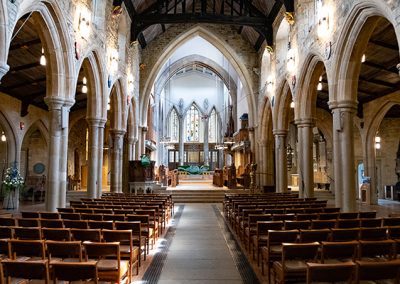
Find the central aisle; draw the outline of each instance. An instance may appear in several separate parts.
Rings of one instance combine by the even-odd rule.
[[[175,222],[166,234],[165,239],[162,244],[163,246],[146,273],[143,280],[150,280],[150,282],[165,283],[248,283],[249,274],[253,284],[257,282],[254,278],[254,274],[245,264],[248,262],[243,260],[243,256],[237,247],[229,232],[227,231],[218,207],[214,204],[205,204],[193,203],[195,204],[175,205]],[[156,267],[157,265],[158,269],[151,269]],[[153,277],[158,273],[158,277]],[[239,273],[238,266],[241,271]]]

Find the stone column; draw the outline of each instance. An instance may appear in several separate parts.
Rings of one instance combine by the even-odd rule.
[[[299,190],[300,196],[306,198],[310,198],[314,196],[314,191],[313,168],[313,138],[312,129],[314,125],[314,121],[311,119],[300,119],[296,121],[298,129],[299,151]]]
[[[104,142],[104,131],[106,120],[101,120],[99,121],[98,134],[98,166],[96,170],[97,172],[97,185],[96,198],[101,198],[103,186],[102,188],[103,172],[103,162],[104,148],[103,150]]]
[[[203,151],[204,157],[204,164],[205,166],[209,166],[209,118],[205,118],[207,119],[204,119],[204,147]]]
[[[62,125],[62,107],[64,106],[65,100],[61,98],[53,97],[46,97],[45,101],[49,109],[49,142],[48,165],[47,187],[46,194],[46,211],[56,211],[56,208],[60,206],[61,175],[62,152],[65,144],[62,140],[64,135]]]
[[[287,141],[286,141],[288,130],[274,130],[273,133],[275,137],[275,158],[276,180],[276,192],[287,192],[288,185],[287,174]]]
[[[343,193],[343,199],[342,208],[344,212],[352,212],[356,210],[356,194],[355,171],[355,166],[354,159],[355,161],[354,150],[354,137],[353,133],[354,127],[354,117],[356,110],[356,103],[348,102],[340,102],[338,106],[340,110],[340,120],[341,124],[340,141],[341,154],[340,156],[342,161],[341,166],[342,172],[341,177]]]
[[[182,115],[178,115],[179,123],[179,165],[182,166],[184,165],[184,118]]]
[[[375,147],[375,133],[371,133],[364,139],[366,140],[364,144],[365,149],[364,168],[365,172],[364,175],[370,177],[370,191],[366,197],[366,203],[372,205],[378,205],[378,192],[379,194],[378,186],[376,166],[376,160],[377,150]],[[356,191],[357,193],[357,188]]]
[[[137,140],[138,142],[137,138],[131,137],[129,137],[127,141],[128,143],[128,160],[130,161],[135,159],[135,147]]]
[[[88,198],[96,198],[98,193],[98,167],[103,165],[99,165],[99,133],[100,119],[94,118],[87,118],[88,128],[88,143],[89,147],[88,152],[88,172],[87,195]]]
[[[145,126],[142,126],[141,129],[141,133],[140,146],[140,150],[139,157],[143,154],[147,153],[146,152],[145,148],[146,134],[148,130],[149,129]]]
[[[0,82],[1,84],[1,80],[4,75],[8,72],[10,67],[6,63],[2,63],[1,65],[0,63]]]
[[[266,141],[267,140],[261,140],[257,143],[259,143],[259,156],[257,160],[256,158],[256,161],[259,166],[258,165],[259,173],[259,180],[261,188],[262,188],[262,186],[266,185],[267,177],[267,170],[266,157],[267,153],[266,146],[267,148]]]
[[[111,165],[110,178],[111,182],[110,191],[113,192],[122,192],[122,174],[123,152],[123,137],[126,131],[120,130],[110,130],[111,139],[110,152]]]
[[[332,155],[333,163],[333,173],[334,177],[333,177],[335,200],[335,206],[342,209],[343,195],[343,191],[341,179],[341,162],[340,155],[341,157],[340,138],[340,130],[341,132],[340,123],[340,111],[337,107],[337,104],[329,103],[331,110],[332,108],[333,122],[333,151]]]

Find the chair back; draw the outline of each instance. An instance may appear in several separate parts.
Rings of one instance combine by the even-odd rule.
[[[342,282],[350,284],[353,280],[355,276],[356,264],[353,262],[344,262],[342,263],[329,264],[311,263],[307,263],[307,272],[306,283],[310,284],[318,282],[327,282],[331,283],[338,282]]]
[[[83,229],[88,229],[88,221],[86,220],[63,220],[64,227],[66,228]]]
[[[61,219],[66,220],[81,220],[80,214],[78,213],[67,212],[65,212],[60,213],[60,215]]]
[[[18,226],[23,227],[40,227],[40,224],[39,219],[35,218],[18,218],[17,221]]]
[[[309,261],[312,260],[316,260],[318,252],[319,244],[318,242],[315,242],[311,243],[283,243],[282,246],[282,252],[283,264],[285,260],[305,260]]]
[[[305,243],[318,242],[327,241],[330,234],[330,230],[328,229],[315,229],[305,230],[301,229],[300,232],[300,237],[299,239],[301,243]]]
[[[335,229],[331,229],[331,236],[330,241],[334,241],[338,242],[345,241],[349,241],[358,240],[359,236],[359,230],[358,228],[346,229],[341,229],[333,228]]]
[[[59,219],[40,219],[40,223],[42,228],[62,228],[64,227],[63,222],[63,220]]]
[[[357,266],[356,283],[360,283],[360,281],[374,281],[378,280],[391,279],[397,281],[394,283],[399,283],[400,275],[400,260],[393,260],[389,261],[356,261]]]
[[[0,229],[0,239],[9,239],[13,238],[13,228],[11,227],[5,226],[1,226]]]
[[[90,281],[96,284],[98,283],[98,278],[97,261],[88,261],[86,262],[57,262],[52,264],[52,273],[54,284],[59,283],[58,281],[79,281],[77,280],[86,281]]]
[[[0,219],[0,226],[16,226],[16,220],[15,218],[7,217],[3,217],[1,218]]]
[[[30,261],[8,260],[4,260],[1,262],[4,276],[7,280],[8,279],[7,283],[11,283],[10,278],[20,279],[34,280],[32,279],[39,280],[44,280],[45,283],[48,284],[50,280],[49,275],[49,268],[47,260],[35,261]]]
[[[45,240],[64,241],[70,241],[71,239],[71,233],[69,228],[42,228],[42,238]]]
[[[15,227],[14,230],[14,236],[16,239],[25,240],[40,240],[42,237],[41,233],[41,229],[38,227]]]
[[[92,229],[107,229],[112,230],[114,228],[113,223],[113,221],[95,221],[89,220],[88,223],[89,228]]]
[[[360,230],[359,239],[362,240],[384,240],[388,239],[387,232],[387,228],[361,228]]]
[[[71,229],[71,231],[72,239],[78,241],[85,241],[100,242],[101,240],[101,230],[99,229]]]
[[[62,258],[63,259],[70,258],[77,259],[77,261],[82,261],[82,253],[81,242],[79,241],[46,241],[45,244],[50,261],[52,257]]]
[[[44,242],[41,240],[17,240],[13,239],[8,241],[9,247],[9,258],[14,259],[15,259],[20,256],[35,257],[41,257],[39,258],[45,259],[45,251]]]
[[[58,219],[60,218],[60,214],[57,212],[40,212],[40,218],[43,219]]]
[[[284,228],[285,230],[300,229],[309,229],[311,225],[311,224],[310,220],[294,221],[290,220],[286,220],[284,223]]]
[[[346,242],[322,242],[321,258],[321,262],[323,263],[327,260],[351,260],[355,261],[355,260],[357,256],[358,242],[356,241],[350,241]]]

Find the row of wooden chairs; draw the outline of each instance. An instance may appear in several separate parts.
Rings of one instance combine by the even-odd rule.
[[[97,261],[77,262],[53,262],[51,265],[51,274],[50,271],[50,266],[48,260],[25,261],[17,260],[3,260],[0,264],[0,283],[15,283],[15,280],[41,280],[46,284],[50,283],[52,278],[54,284],[59,283],[59,281],[80,281],[85,282],[89,281],[93,283],[97,284],[99,280],[97,265]]]
[[[114,231],[108,233],[109,242],[91,242],[69,241],[54,241],[32,240],[17,240],[13,239],[7,240],[8,248],[8,259],[28,262],[34,262],[39,260],[43,261],[47,260],[50,267],[53,263],[64,262],[79,262],[93,260],[97,261],[98,276],[100,281],[108,281],[120,283],[126,276],[130,284],[133,268],[136,267],[136,272],[138,275],[139,261],[138,248],[135,248],[129,238],[130,231]],[[128,240],[128,244],[124,243]],[[121,241],[114,241],[118,239]]]
[[[281,253],[273,263],[273,278],[275,283],[287,283],[291,281],[312,283],[323,282],[336,283],[334,282],[357,283],[364,281],[389,280],[393,280],[398,283],[400,275],[400,260],[377,259],[361,260],[355,260],[351,258],[331,263],[319,263],[319,252],[322,246],[318,243],[307,243],[303,244],[283,243]]]

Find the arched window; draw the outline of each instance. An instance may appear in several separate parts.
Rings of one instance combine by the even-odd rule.
[[[194,104],[193,104],[187,112],[186,117],[186,141],[191,142],[197,142],[199,141],[200,123],[200,116],[199,111]]]
[[[218,120],[217,113],[215,108],[213,108],[209,118],[209,126],[208,130],[209,132],[208,134],[210,143],[215,143],[217,142],[218,128]]]
[[[173,108],[170,114],[169,121],[169,136],[171,140],[171,142],[177,142],[179,139],[179,124],[178,115],[175,109]]]

